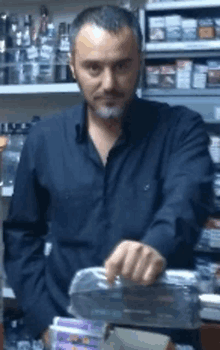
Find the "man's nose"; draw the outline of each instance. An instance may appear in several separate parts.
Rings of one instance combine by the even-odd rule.
[[[103,88],[108,91],[108,90],[112,90],[115,87],[116,81],[114,72],[110,69],[106,69],[105,73],[104,71],[103,82]]]

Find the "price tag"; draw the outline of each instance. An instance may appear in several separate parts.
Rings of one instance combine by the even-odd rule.
[[[27,49],[27,55],[29,60],[30,60],[34,59],[38,57],[38,50],[35,46],[31,46],[31,47]]]
[[[48,59],[52,58],[51,57],[51,55],[53,51],[53,47],[48,45],[43,45],[41,48],[40,56],[43,58]]]

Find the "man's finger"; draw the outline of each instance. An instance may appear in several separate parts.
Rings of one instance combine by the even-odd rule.
[[[142,283],[146,285],[150,285],[154,283],[163,270],[163,265],[164,267],[163,260],[161,259],[150,264],[149,268],[147,269],[143,275],[142,279]]]
[[[112,254],[105,263],[106,275],[108,282],[112,284],[114,281],[115,277],[119,274],[120,274],[122,265],[126,255],[127,249],[126,245],[122,243],[121,243]]]
[[[124,260],[121,273],[123,277],[127,279],[131,279],[136,268],[136,266],[140,258],[142,253],[143,247],[142,245],[135,245],[132,241],[132,244],[128,245],[127,253]]]

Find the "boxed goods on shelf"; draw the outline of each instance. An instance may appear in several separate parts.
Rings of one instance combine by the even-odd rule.
[[[208,60],[208,75],[207,86],[210,87],[220,87],[220,61],[218,60]]]
[[[149,20],[149,40],[152,41],[165,41],[165,18],[163,17],[150,17]]]
[[[195,19],[186,19],[182,18],[182,40],[185,41],[193,41],[197,39],[197,20]]]
[[[171,16],[165,16],[166,35],[166,40],[167,42],[172,41],[180,41],[182,37],[181,24],[182,26],[181,20],[181,16],[177,15],[173,15]]]
[[[208,69],[207,65],[201,64],[194,64],[193,69],[192,84],[192,88],[198,88],[202,89],[206,88],[207,80],[207,75]]]
[[[179,89],[190,89],[191,85],[191,78],[192,68],[193,64],[191,60],[177,60],[176,65],[177,70],[176,79],[176,87]]]
[[[212,18],[203,18],[198,20],[198,33],[199,39],[207,39],[211,40],[211,39],[215,38],[215,34],[214,21]]]

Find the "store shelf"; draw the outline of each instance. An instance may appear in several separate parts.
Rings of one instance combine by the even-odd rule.
[[[3,94],[35,94],[54,93],[79,93],[80,91],[78,86],[77,83],[72,83],[60,84],[56,83],[58,84],[48,84],[18,85],[6,85],[0,86],[0,95]]]
[[[211,88],[209,89],[146,89],[143,91],[143,95],[144,97],[155,96],[220,96],[220,89]]]
[[[12,289],[8,287],[4,287],[3,290],[3,298],[7,298],[14,299],[16,298]]]
[[[220,7],[220,0],[213,0],[209,1],[205,0],[197,1],[199,0],[193,0],[189,1],[175,1],[159,2],[150,4],[146,4],[145,8],[146,8],[147,11],[159,11],[180,9],[186,9],[203,8],[207,8]]]
[[[201,40],[197,40],[199,41],[178,42],[172,42],[152,43],[146,43],[146,51],[149,52],[153,52],[170,51],[168,52],[177,51],[188,51],[215,50],[220,50],[220,40],[207,40],[209,41]]]

